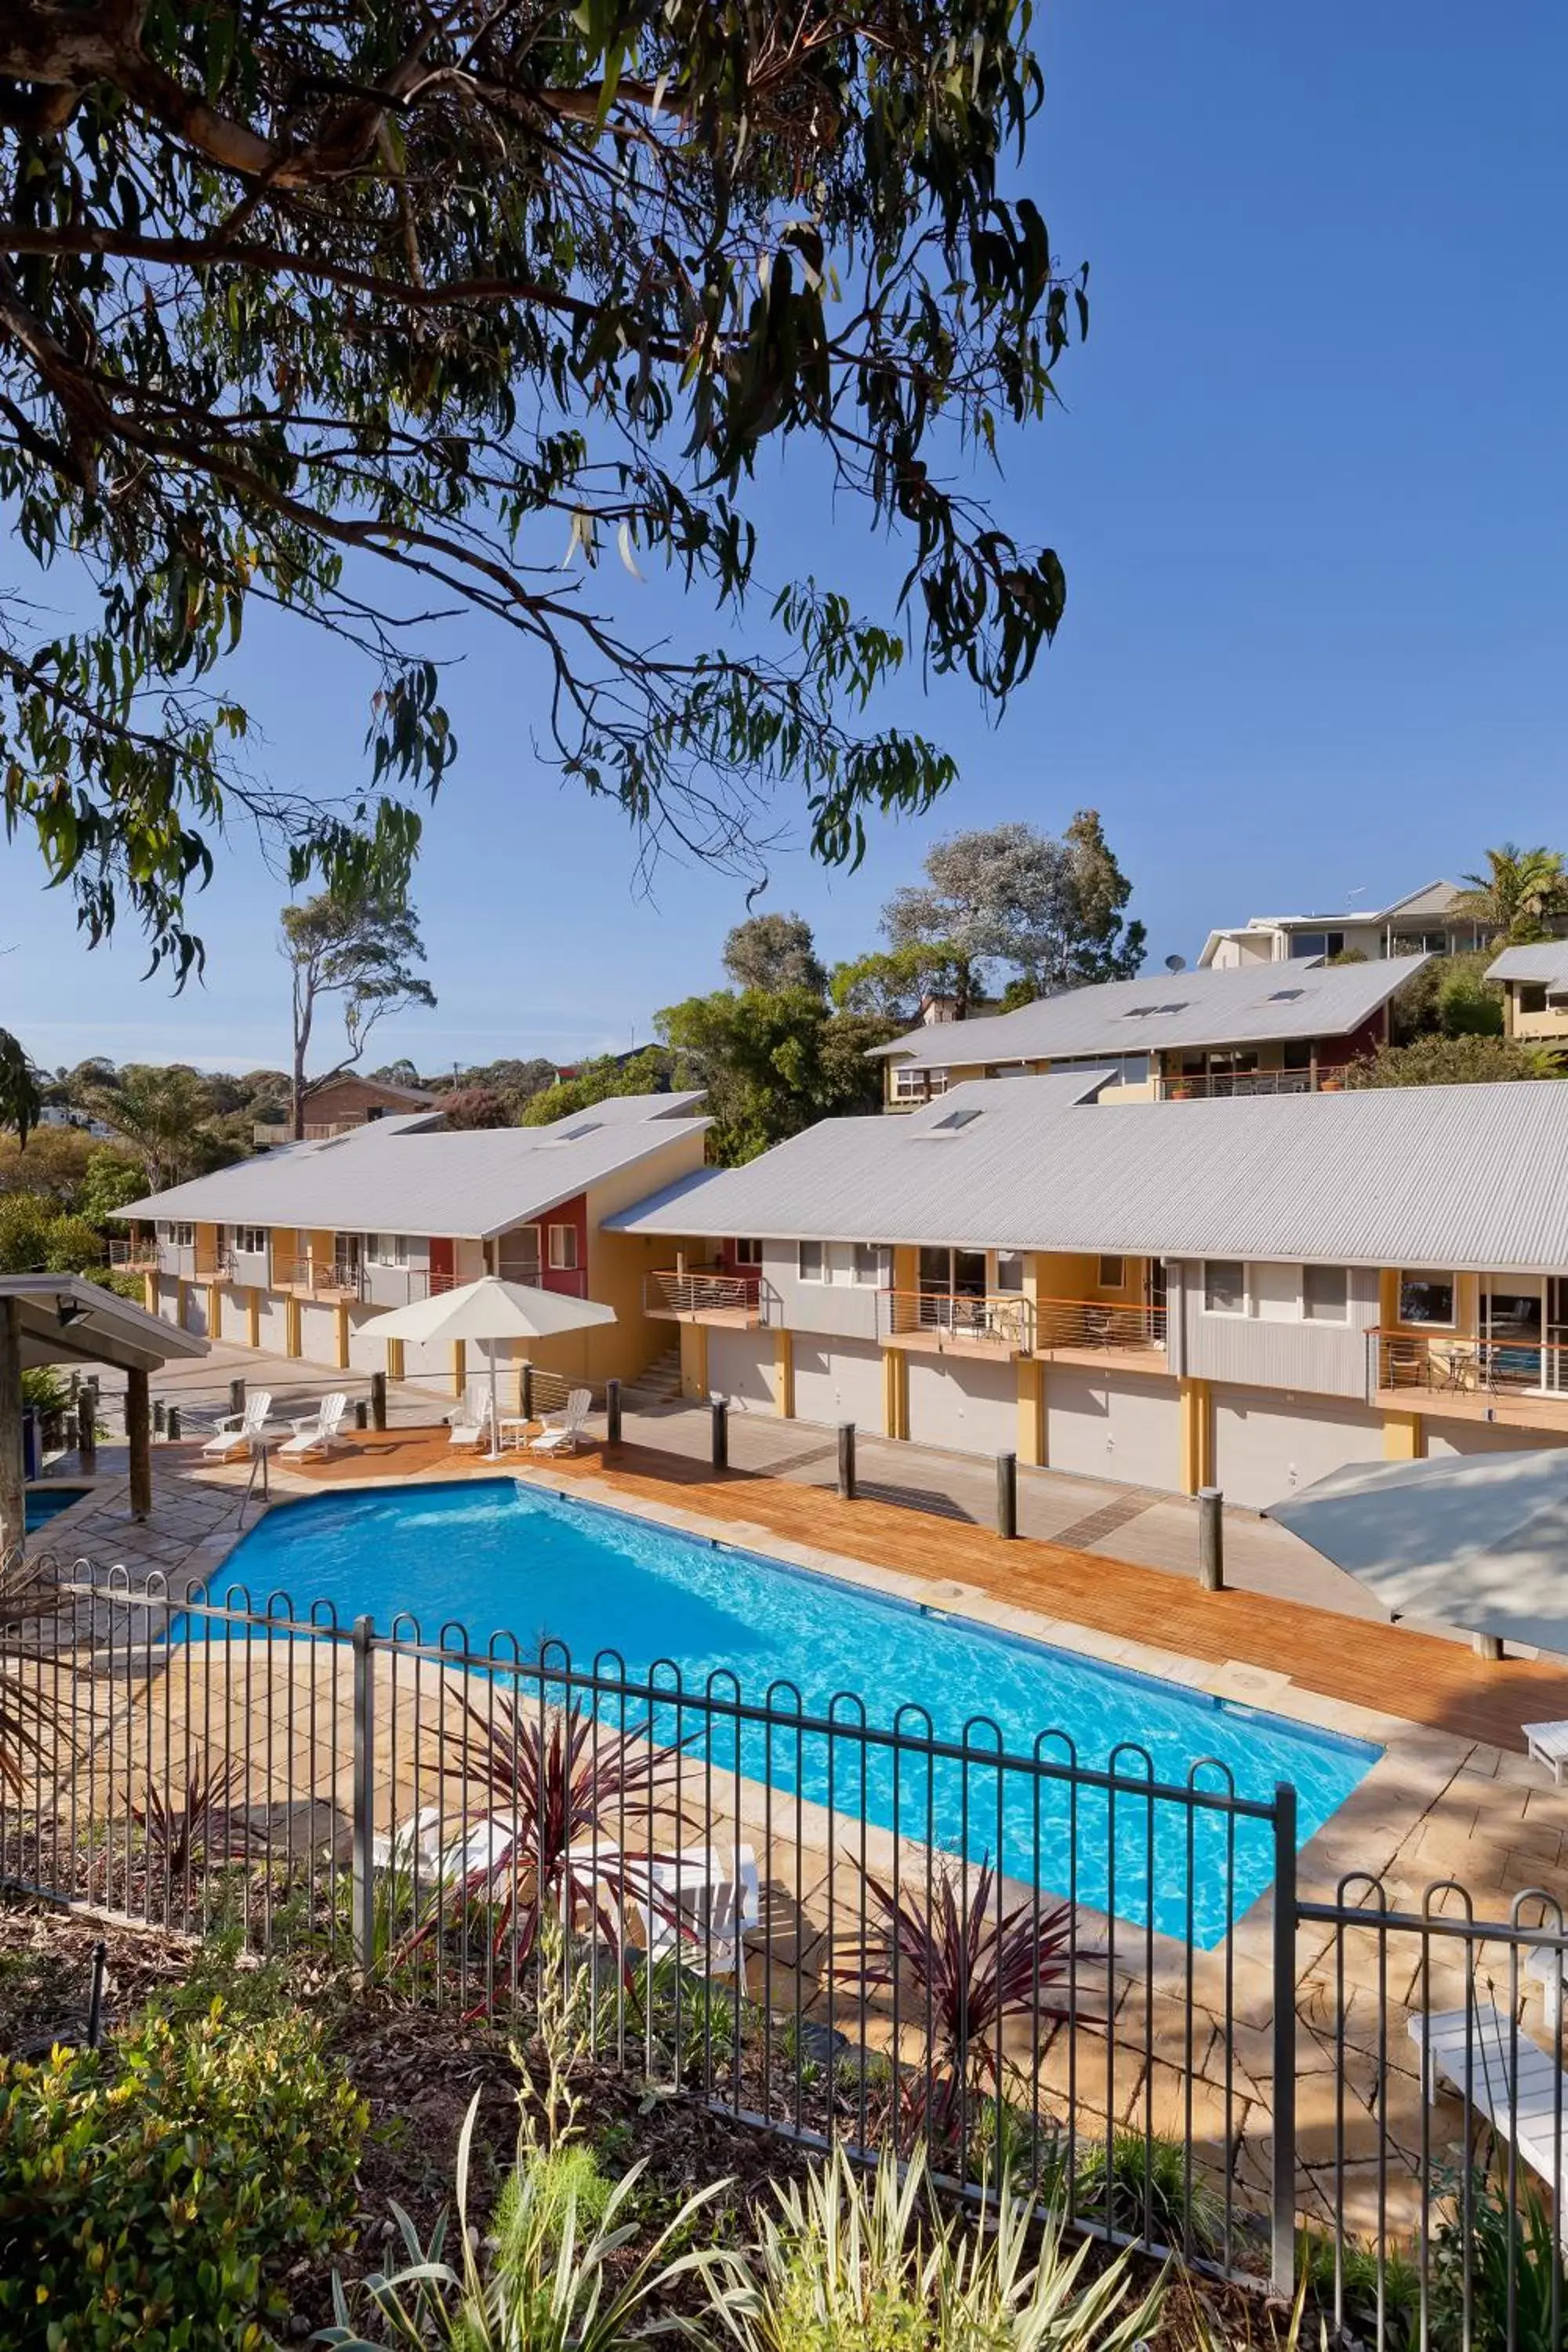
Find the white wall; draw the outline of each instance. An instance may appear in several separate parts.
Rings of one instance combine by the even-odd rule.
[[[1180,1486],[1179,1406],[1173,1382],[1125,1375],[1109,1375],[1053,1363],[1046,1370],[1046,1458],[1051,1470],[1173,1491]]]
[[[934,1356],[910,1350],[908,1356],[909,1433],[912,1442],[987,1455],[1017,1450],[1017,1366],[1012,1360],[998,1361],[958,1355]]]
[[[875,1433],[884,1426],[881,1351],[876,1345],[849,1341],[831,1342],[796,1336],[794,1348],[795,1414],[798,1419],[833,1424],[848,1420]]]
[[[766,1243],[763,1247],[763,1277],[765,1290],[772,1291],[767,1308],[772,1320],[797,1332],[839,1334],[848,1338],[875,1339],[878,1333],[878,1285],[857,1285],[853,1280],[853,1253],[847,1244],[827,1244],[824,1249],[830,1280],[821,1283],[800,1281],[796,1244]]]
[[[708,1333],[708,1372],[710,1392],[728,1399],[733,1411],[770,1413],[775,1410],[774,1340],[768,1331],[733,1330],[712,1327]]]
[[[1261,1509],[1286,1498],[1337,1469],[1353,1464],[1380,1462],[1384,1457],[1382,1416],[1375,1412],[1332,1406],[1307,1397],[1276,1398],[1252,1391],[1218,1389],[1213,1397],[1215,1481],[1230,1503]]]

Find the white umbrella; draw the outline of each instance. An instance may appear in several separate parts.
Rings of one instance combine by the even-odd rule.
[[[374,1317],[363,1328],[381,1339],[421,1342],[478,1340],[487,1348],[490,1397],[490,1459],[500,1459],[500,1420],[496,1342],[508,1339],[549,1338],[616,1322],[615,1310],[603,1304],[487,1276],[467,1285]]]
[[[1568,1650],[1568,1448],[1447,1456],[1378,1466],[1351,1465],[1328,1475],[1265,1512],[1364,1584],[1397,1617],[1415,1617],[1557,1652]]]

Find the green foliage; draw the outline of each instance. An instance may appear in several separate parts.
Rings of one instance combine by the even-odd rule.
[[[47,1197],[25,1192],[0,1193],[0,1273],[39,1271],[69,1275],[93,1266],[105,1256],[104,1240],[96,1226],[82,1217],[60,1213]]]
[[[1183,2252],[1209,2258],[1222,2251],[1225,2222],[1224,2200],[1194,2164],[1188,2179],[1188,2153],[1183,2142],[1133,2130],[1119,2130],[1112,2136],[1109,2164],[1103,2144],[1089,2145],[1080,2152],[1075,2179],[1075,2204],[1079,2214],[1135,2236],[1146,2236]]]
[[[692,1082],[704,1087],[715,1126],[710,1137],[710,1154],[721,1164],[738,1165],[824,1118],[875,1111],[880,1107],[880,1066],[866,1058],[868,1049],[893,1034],[892,1024],[865,1014],[836,1012],[809,988],[773,990],[721,991],[661,1010],[655,1018],[660,1033],[678,1054]]]
[[[91,1108],[110,1126],[142,1164],[148,1191],[159,1191],[235,1156],[219,1146],[211,1129],[216,1108],[206,1082],[189,1065],[126,1065],[89,1099]]]
[[[800,987],[820,995],[826,992],[828,978],[816,952],[811,925],[798,914],[770,912],[750,917],[728,933],[721,954],[724,970],[736,988],[772,990]]]
[[[19,1144],[25,1145],[44,1105],[38,1075],[25,1047],[9,1031],[0,1028],[0,1125],[16,1129]]]
[[[1557,1078],[1561,1074],[1559,1063],[1548,1049],[1493,1036],[1477,1035],[1450,1037],[1433,1034],[1418,1037],[1407,1045],[1383,1046],[1348,1067],[1345,1083],[1351,1088],[1393,1086],[1426,1086]]]
[[[221,2345],[261,2347],[288,2305],[273,2282],[286,2260],[331,2245],[354,2210],[354,2177],[367,2117],[363,2105],[323,2056],[315,2029],[296,2017],[235,2034],[217,2002],[205,2017],[180,2025],[155,2012],[100,2052],[57,2050],[40,2068],[0,2063],[0,2237],[8,2252],[0,2284],[5,2341],[20,2352],[137,2345],[174,2352]]]
[[[1384,2247],[1380,2263],[1378,2249],[1346,2236],[1337,2258],[1334,2239],[1328,2231],[1306,2231],[1298,2241],[1298,2276],[1319,2310],[1332,2315],[1339,2270],[1347,2329],[1364,2341],[1376,2340],[1380,2292],[1384,2318],[1384,2341],[1388,2352],[1404,2352],[1418,2341],[1422,2278],[1418,2265],[1394,2243]],[[1436,2255],[1441,2240],[1436,2239],[1433,2251]]]
[[[1432,2338],[1436,2343],[1461,2341],[1467,2271],[1469,2282],[1470,2344],[1474,2352],[1562,2352],[1561,2322],[1553,2326],[1554,2293],[1559,2315],[1568,2311],[1568,2275],[1551,2210],[1540,2186],[1521,2168],[1511,2202],[1505,2183],[1490,2173],[1471,2176],[1468,2236],[1458,2189],[1449,2193],[1444,2216],[1433,2232]]]
[[[441,1108],[447,1128],[455,1130],[495,1129],[514,1124],[511,1108],[502,1095],[487,1087],[472,1086],[455,1091],[442,1097]]]
[[[834,967],[828,988],[834,1003],[840,1010],[885,1019],[895,1032],[909,1026],[917,1019],[923,998],[956,993],[958,957],[944,940],[922,940],[879,951],[873,951]]]
[[[1397,990],[1391,1003],[1391,1042],[1405,1045],[1425,1035],[1501,1035],[1504,1024],[1502,989],[1484,977],[1494,953],[1490,949],[1432,957]]]
[[[120,1150],[100,1144],[89,1152],[76,1202],[77,1214],[98,1227],[116,1221],[118,1212],[144,1194],[147,1184],[141,1170]]]
[[[887,2151],[869,2178],[839,2147],[799,2186],[780,2189],[778,2215],[766,2218],[759,2244],[731,2255],[711,2288],[715,2315],[744,2352],[1123,2352],[1156,2331],[1163,2301],[1163,2282],[1137,2296],[1125,2254],[1087,2274],[1092,2248],[1086,2238],[1069,2246],[1058,2218],[1048,2218],[1035,2239],[1028,2199],[1016,2199],[1003,2181],[989,2231],[937,2213],[920,2225],[927,2178],[921,2152],[903,2167]]]
[[[1527,849],[1507,843],[1486,852],[1486,871],[1463,877],[1468,888],[1458,902],[1458,910],[1469,913],[1489,929],[1500,944],[1527,943],[1552,936],[1552,920],[1568,913],[1568,875],[1562,852],[1540,845]]]
[[[20,94],[5,110],[12,369],[0,431],[0,489],[25,553],[73,577],[49,602],[89,612],[62,633],[15,601],[0,614],[0,809],[33,839],[96,940],[129,906],[183,977],[200,955],[186,900],[210,872],[219,827],[244,819],[283,845],[292,888],[319,874],[335,894],[407,876],[423,799],[441,785],[457,747],[428,642],[431,612],[479,612],[537,672],[536,711],[564,771],[650,833],[754,871],[774,827],[756,818],[772,785],[797,790],[819,856],[858,857],[868,816],[926,809],[955,772],[937,746],[866,716],[910,654],[1001,706],[1027,677],[1063,615],[1067,583],[1053,549],[1017,542],[968,488],[967,468],[1053,409],[1056,363],[1089,318],[1083,273],[1063,277],[1018,161],[1044,87],[1016,0],[910,0],[871,25],[849,0],[824,0],[804,37],[795,9],[696,0],[546,0],[529,9],[463,0],[428,18],[402,0],[325,0],[300,14],[214,0],[201,7],[0,14],[0,83]],[[323,632],[371,688],[364,778],[326,793],[266,787],[244,764],[256,723],[222,678],[255,601]],[[762,454],[816,488],[833,528],[889,533],[902,579],[886,612],[862,615],[830,583],[779,577],[749,506]],[[668,596],[573,593],[609,550],[635,582],[661,570],[717,615],[672,638]]]
[[[21,1375],[23,1405],[25,1409],[52,1417],[63,1414],[69,1409],[70,1397],[68,1381],[56,1368],[44,1366],[25,1368]]]
[[[586,1062],[573,1077],[562,1079],[533,1094],[522,1108],[519,1124],[538,1127],[591,1108],[595,1104],[609,1098],[665,1090],[671,1082],[672,1057],[657,1046],[650,1046],[624,1061],[609,1055]]]
[[[713,2271],[717,2258],[708,2250],[670,2255],[702,2210],[722,2194],[729,2183],[714,2182],[689,2198],[671,2221],[637,2252],[634,2210],[640,2164],[609,2188],[584,2170],[574,2146],[545,2151],[521,2141],[513,2175],[501,2191],[492,2226],[495,2247],[482,2255],[469,2221],[469,2177],[477,2095],[467,2116],[458,2147],[456,2202],[458,2233],[456,2265],[446,2260],[447,2221],[422,2245],[405,2213],[396,2212],[408,2261],[400,2272],[368,2278],[365,2291],[382,2332],[373,2338],[355,2330],[341,2282],[333,2280],[337,2323],[321,2339],[348,2352],[376,2352],[379,2346],[449,2347],[452,2352],[617,2352],[638,2338],[647,2305],[683,2276]],[[585,2180],[596,2217],[582,2205],[573,2183]]]
[[[416,971],[426,956],[416,914],[407,903],[401,880],[326,892],[280,910],[281,947],[291,978],[291,1110],[296,1136],[302,1132],[309,1090],[306,1066],[316,1015],[324,999],[336,999],[350,1049],[343,1060],[311,1082],[317,1086],[361,1059],[372,1030],[383,1017],[415,1007],[433,1008],[437,1002],[433,989]]]

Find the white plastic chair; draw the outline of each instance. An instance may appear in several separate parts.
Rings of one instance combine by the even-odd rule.
[[[490,1399],[488,1386],[480,1382],[469,1382],[466,1389],[462,1406],[449,1425],[449,1444],[454,1446],[476,1445],[490,1436]]]
[[[591,1391],[579,1387],[570,1392],[565,1408],[561,1413],[546,1417],[542,1432],[529,1442],[529,1451],[543,1454],[575,1449],[585,1436],[585,1423],[592,1405]]]
[[[327,1452],[344,1442],[339,1435],[341,1424],[348,1411],[347,1392],[332,1392],[323,1399],[316,1413],[294,1419],[292,1423],[294,1434],[283,1443],[279,1451],[280,1455],[298,1457],[319,1452]]]
[[[270,1391],[255,1391],[247,1395],[243,1411],[222,1416],[216,1424],[216,1434],[202,1446],[203,1456],[225,1460],[231,1454],[247,1448],[268,1422],[273,1400]]]
[[[753,1848],[744,1843],[735,1850],[731,1870],[725,1872],[718,1849],[698,1846],[641,1866],[650,1895],[637,1898],[649,1961],[673,1957],[695,1972],[734,1976],[744,1964],[744,1937],[760,1924],[760,1875]]]

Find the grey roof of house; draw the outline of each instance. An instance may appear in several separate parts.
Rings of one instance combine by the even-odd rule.
[[[616,1229],[640,1234],[801,1238],[1505,1271],[1568,1269],[1568,1082],[1528,1082],[1150,1104],[1085,1100],[1077,1076],[971,1082],[913,1115],[826,1121],[741,1169],[703,1174],[607,1221]],[[942,1119],[967,1109],[981,1114],[959,1129],[941,1131]]]
[[[1304,961],[1165,973],[1072,990],[992,1018],[922,1027],[872,1051],[914,1068],[1143,1052],[1152,1048],[1198,1048],[1346,1035],[1362,1026],[1427,959],[1416,956],[1334,966]]]
[[[306,1080],[306,1097],[308,1101],[327,1094],[335,1087],[349,1085],[363,1085],[415,1106],[430,1105],[438,1099],[430,1089],[409,1087],[384,1079],[363,1077],[359,1072],[351,1069],[334,1072],[318,1081]]]
[[[1562,988],[1568,987],[1568,940],[1561,940],[1506,948],[1488,968],[1486,977],[1496,981],[1537,982]]]
[[[705,1131],[708,1122],[685,1116],[703,1097],[691,1093],[618,1097],[542,1127],[443,1132],[417,1115],[374,1121],[335,1139],[286,1147],[132,1203],[122,1213],[164,1220],[251,1223],[285,1229],[322,1229],[484,1237],[536,1217],[555,1203],[667,1147],[678,1133]]]

